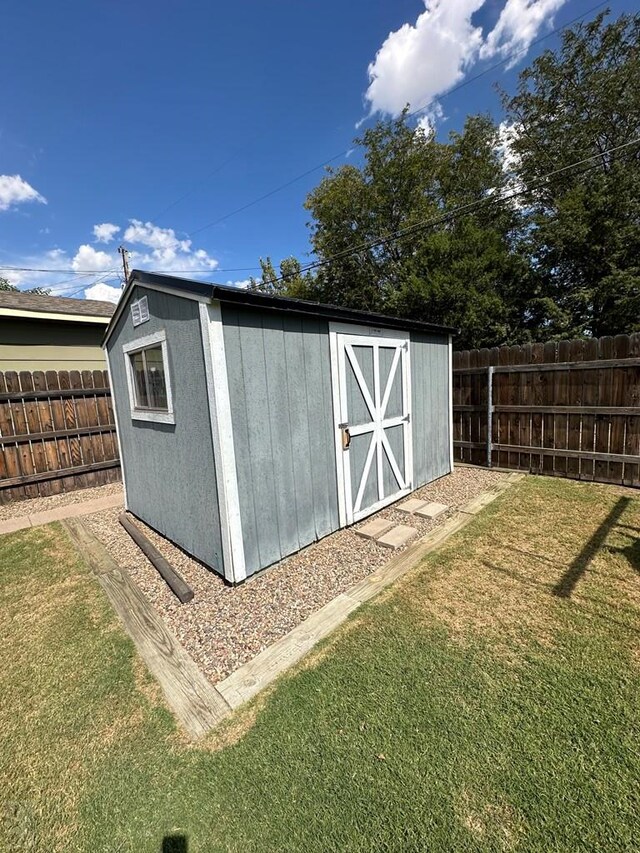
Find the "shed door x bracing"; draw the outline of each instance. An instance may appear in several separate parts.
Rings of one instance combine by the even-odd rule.
[[[350,524],[391,503],[412,490],[413,466],[412,461],[410,373],[410,337],[394,333],[393,337],[380,330],[378,335],[334,332],[332,338],[335,430],[341,524]]]

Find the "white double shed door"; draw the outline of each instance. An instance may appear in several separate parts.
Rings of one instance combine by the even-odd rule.
[[[338,324],[330,324],[330,332],[335,438],[340,524],[344,526],[357,521],[389,504],[411,491],[413,487],[410,340],[410,335],[393,330]]]

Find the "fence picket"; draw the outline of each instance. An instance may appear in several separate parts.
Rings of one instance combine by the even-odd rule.
[[[487,379],[484,364],[494,365],[493,400],[492,461],[497,466],[581,479],[640,486],[640,363],[640,334],[604,338],[556,342],[455,353],[454,358],[454,422],[456,426],[454,441],[455,460],[485,464],[486,420]]]
[[[0,499],[0,504],[29,497],[43,496],[118,480],[120,476],[117,444],[107,375],[106,371],[64,371],[0,372]]]

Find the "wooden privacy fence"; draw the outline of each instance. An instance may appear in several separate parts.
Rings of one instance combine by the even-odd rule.
[[[555,342],[457,352],[453,361],[453,412],[455,460],[477,464],[634,486],[640,486],[640,334],[594,339]]]
[[[113,412],[107,371],[0,372],[0,504],[29,497],[43,496],[120,480],[120,467]]]

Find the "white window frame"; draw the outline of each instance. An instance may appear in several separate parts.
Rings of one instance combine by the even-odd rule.
[[[175,418],[171,385],[171,379],[169,373],[168,352],[165,330],[160,331],[134,340],[122,346],[125,364],[130,404],[130,411],[132,420],[171,424],[175,424]],[[136,407],[135,384],[131,355],[142,350],[160,344],[161,348],[167,398],[167,411],[163,411],[148,409],[140,409]]]

